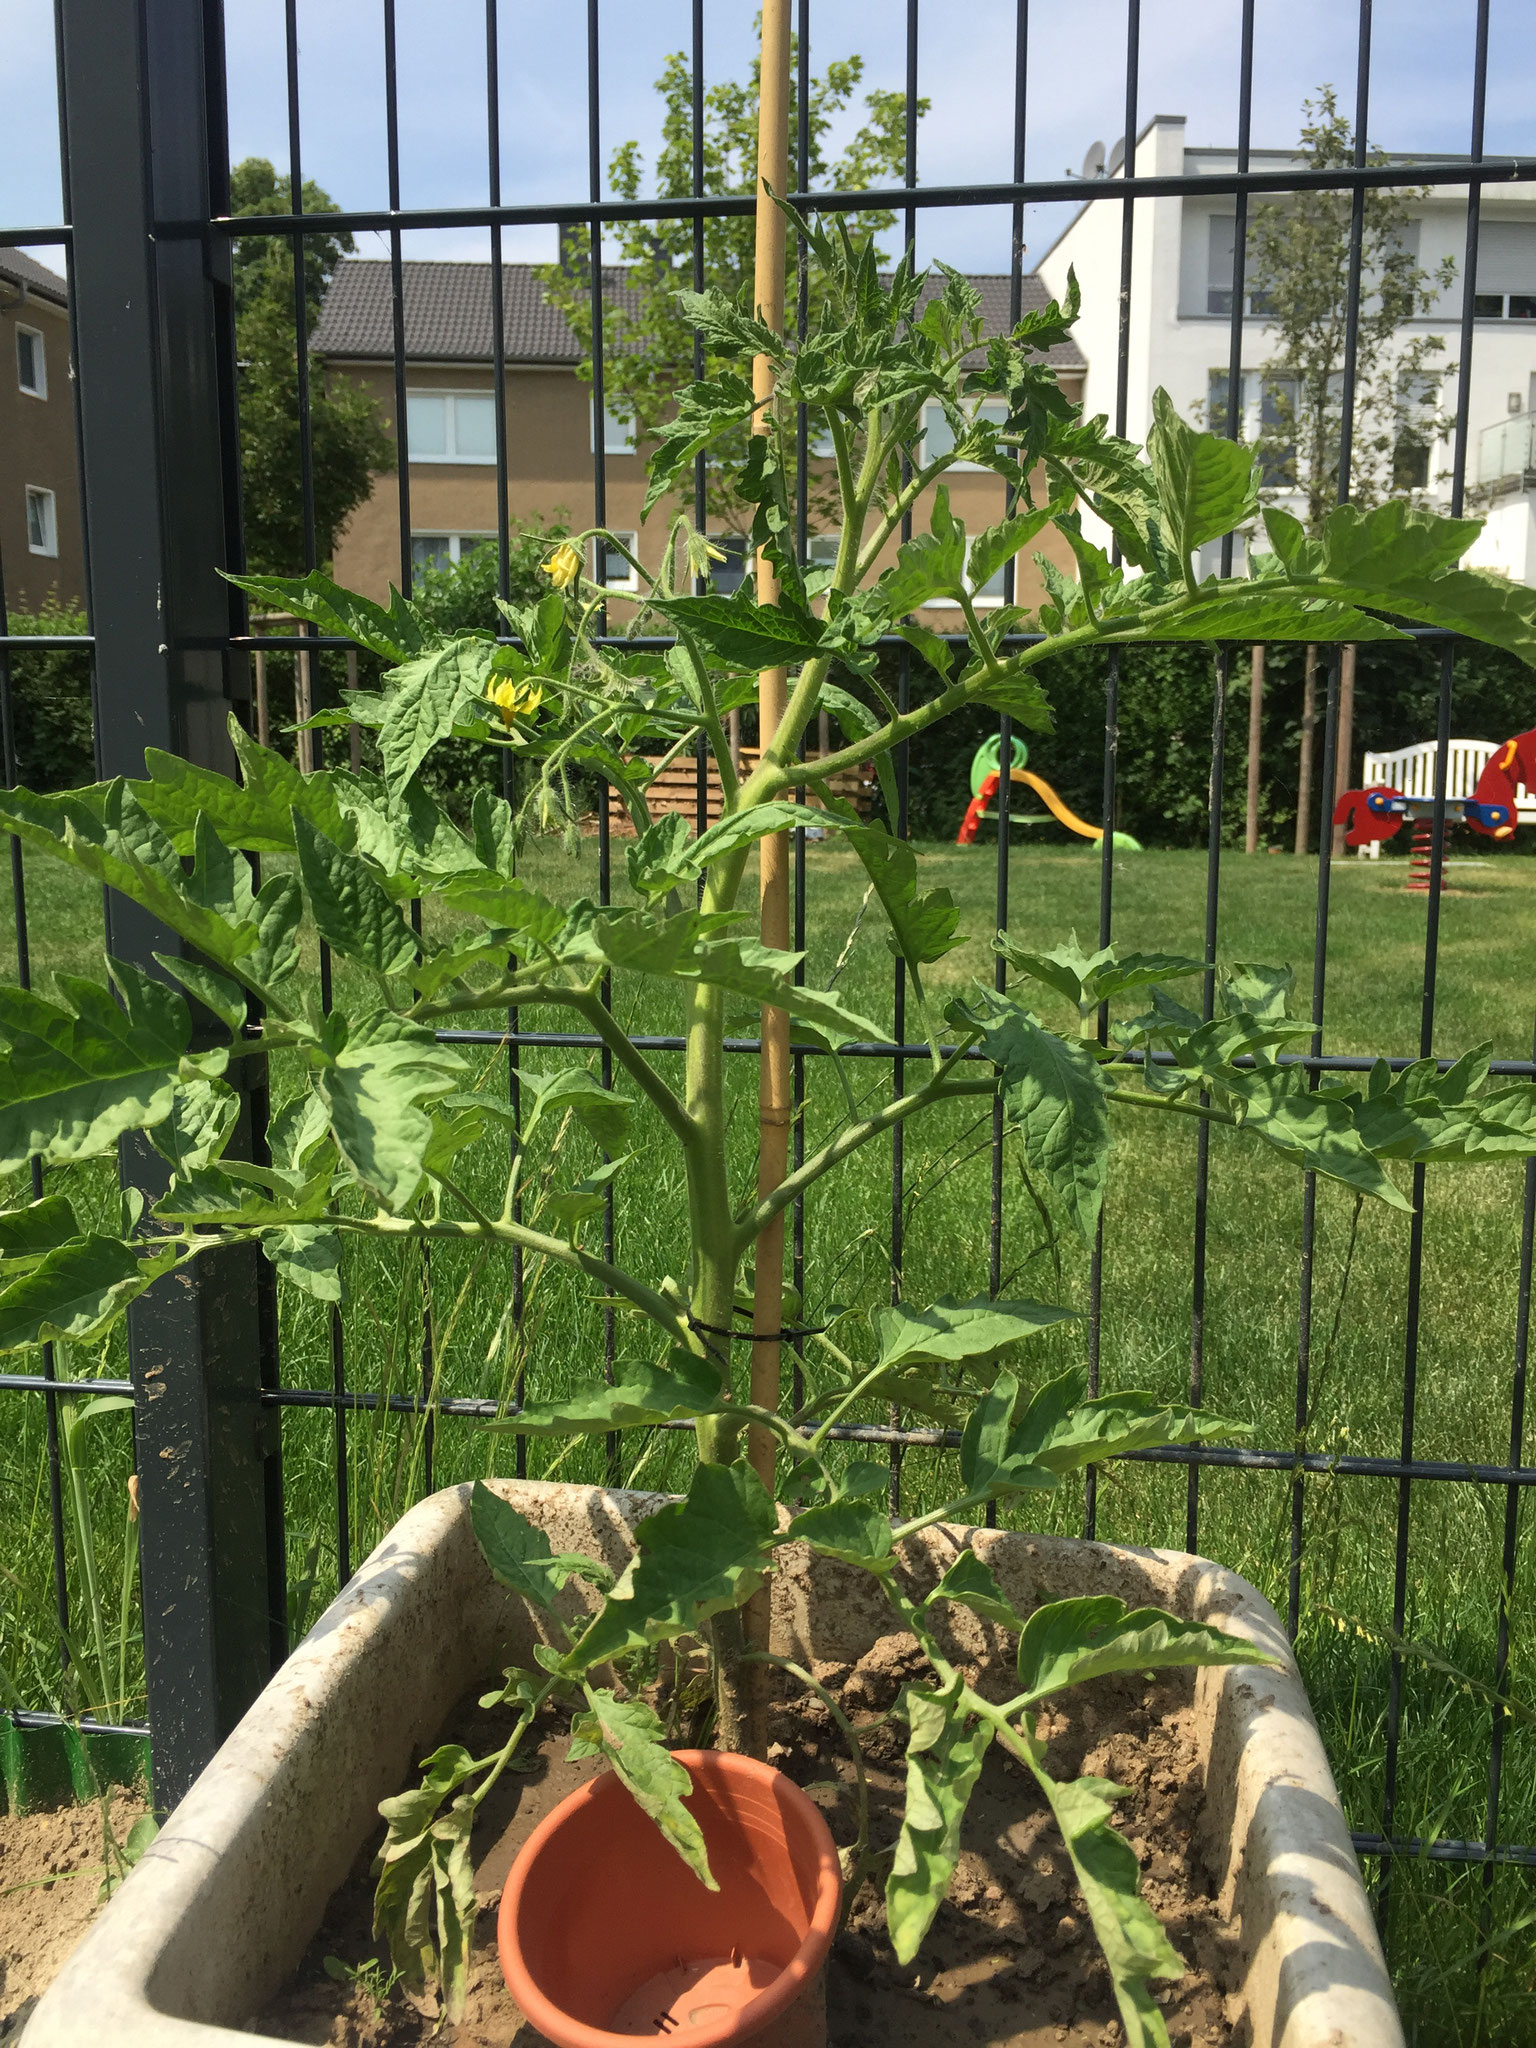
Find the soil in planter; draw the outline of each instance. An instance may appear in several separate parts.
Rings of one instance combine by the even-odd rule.
[[[18,2036],[37,1998],[52,1980],[100,1908],[99,1891],[107,1868],[103,1810],[100,1801],[46,1812],[0,1818],[0,2044],[7,2048]],[[147,1811],[146,1801],[138,1794],[117,1790],[109,1798],[105,1818],[118,1845],[124,1844],[135,1821]]]
[[[888,1944],[880,1889],[866,1884],[828,1966],[829,2042],[835,2048],[1108,2048],[1124,2039],[1106,1973],[1055,1825],[1026,1772],[993,1748],[969,1808],[952,1890],[915,1965],[900,1969]],[[370,1938],[372,1843],[329,1906],[323,1925],[291,1982],[250,2026],[260,2035],[343,2048],[541,2048],[506,1991],[495,1948],[496,1907],[510,1864],[538,1821],[598,1768],[594,1760],[566,1764],[564,1724],[552,1714],[526,1772],[506,1775],[485,1802],[473,1840],[478,1912],[466,2013],[456,2029],[441,2029],[435,2002],[389,1988],[387,1953]],[[1052,1719],[1048,1762],[1059,1775],[1088,1771],[1130,1788],[1116,1818],[1143,1865],[1144,1891],[1191,1969],[1161,1999],[1174,2048],[1236,2048],[1242,2039],[1236,1937],[1214,1908],[1209,1877],[1191,1843],[1203,1795],[1189,1729],[1192,1675],[1180,1673],[1161,1683],[1111,1678],[1079,1690]],[[836,1786],[852,1782],[845,1746],[821,1703],[796,1694],[777,1710],[771,1760],[817,1798],[839,1843],[853,1840],[852,1807]],[[883,1638],[857,1665],[818,1667],[817,1676],[841,1697],[855,1724],[886,1712],[903,1683],[923,1678],[926,1666],[906,1637]],[[903,1723],[891,1721],[864,1739],[875,1843],[894,1841],[904,1794]],[[470,1700],[457,1711],[442,1736],[482,1755],[505,1739],[505,1709],[483,1712]]]

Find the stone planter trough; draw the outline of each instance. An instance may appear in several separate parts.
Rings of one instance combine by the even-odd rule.
[[[37,2006],[22,2039],[35,2048],[241,2048],[243,2028],[295,1966],[360,1847],[378,1832],[377,1801],[398,1789],[463,1692],[531,1650],[533,1616],[490,1578],[471,1535],[468,1487],[431,1496],[405,1516],[336,1599],[230,1737]],[[1402,2048],[1403,2036],[1339,1801],[1300,1680],[1287,1670],[1235,1667],[1198,1672],[1195,1702],[1207,1777],[1203,1846],[1224,1906],[1238,1924],[1250,2048]],[[1241,1578],[1195,1556],[995,1531],[937,1528],[913,1540],[906,1561],[919,1577],[936,1577],[970,1538],[1022,1611],[1045,1599],[1107,1592],[1228,1628],[1289,1659],[1284,1634],[1271,1607]],[[891,1625],[872,1581],[852,1570],[782,1551],[774,1614],[775,1647],[800,1658],[853,1662]],[[660,1505],[660,1496],[501,1480],[495,1486],[548,1532],[556,1549],[583,1550],[621,1568],[633,1522]]]

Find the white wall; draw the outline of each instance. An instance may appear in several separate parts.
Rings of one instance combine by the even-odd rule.
[[[1230,194],[1135,202],[1126,433],[1143,442],[1150,422],[1152,393],[1163,385],[1184,417],[1202,419],[1212,370],[1228,367],[1230,329],[1226,317],[1204,314],[1209,217],[1234,210]],[[1036,267],[1053,294],[1064,293],[1068,266],[1074,266],[1084,298],[1078,337],[1088,362],[1083,398],[1087,414],[1104,413],[1114,425],[1122,204],[1107,196],[1090,200]],[[1469,426],[1474,445],[1479,430],[1508,416],[1511,393],[1529,406],[1536,382],[1536,320],[1478,320],[1472,357]],[[1142,174],[1207,174],[1236,167],[1232,152],[1186,148],[1184,117],[1160,116],[1150,123],[1136,149],[1136,169]],[[1432,272],[1447,254],[1462,264],[1466,231],[1466,188],[1435,188],[1419,208],[1421,266]],[[1444,345],[1438,360],[1449,369],[1458,357],[1462,283],[1460,276],[1430,318],[1409,324],[1406,335],[1439,335]],[[1536,187],[1521,185],[1485,194],[1481,218],[1488,222],[1536,221]],[[1264,321],[1245,321],[1243,368],[1257,371],[1274,353],[1273,332]],[[1431,497],[1447,497],[1451,448],[1441,443],[1430,456]],[[1254,158],[1276,166],[1295,160],[1287,151],[1255,151]],[[1456,411],[1458,378],[1450,376],[1441,401],[1448,414]],[[1535,552],[1529,570],[1536,581]]]
[[[1463,559],[1465,566],[1492,570],[1520,583],[1536,583],[1536,500],[1528,493],[1498,501],[1482,515],[1485,523],[1481,534]]]

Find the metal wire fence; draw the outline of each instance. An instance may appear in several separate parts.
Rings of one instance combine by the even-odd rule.
[[[310,566],[317,547],[305,268],[298,0],[284,6],[288,155],[294,211],[231,220],[220,0],[151,0],[144,19],[105,0],[59,0],[57,32],[67,222],[6,228],[0,244],[57,248],[69,271],[93,635],[84,641],[0,634],[0,707],[7,783],[17,776],[9,656],[52,646],[93,651],[100,771],[134,773],[145,740],[217,762],[216,713],[247,707],[250,655],[293,650],[291,637],[254,633],[212,571],[242,562],[230,262],[233,237],[268,237],[292,249],[304,537]],[[185,1784],[286,1645],[281,1416],[310,1409],[330,1417],[336,1571],[350,1575],[357,1524],[348,1431],[359,1414],[382,1409],[420,1419],[420,1489],[433,1487],[439,1430],[499,1412],[496,1400],[441,1395],[425,1318],[416,1391],[379,1391],[352,1384],[349,1317],[329,1313],[330,1384],[285,1385],[273,1284],[254,1266],[203,1279],[175,1312],[135,1311],[128,1378],[64,1380],[48,1347],[33,1372],[0,1374],[0,1395],[43,1405],[57,1614],[62,1639],[70,1623],[58,1404],[75,1393],[133,1394],[143,1486],[145,1645],[151,1723],[167,1790]],[[1300,1632],[1313,1480],[1346,1480],[1390,1492],[1391,1632],[1376,1822],[1354,1839],[1377,1864],[1382,1910],[1398,1859],[1536,1866],[1536,1845],[1505,1840],[1501,1816],[1522,1495],[1536,1480],[1524,1446],[1536,1169],[1524,1172],[1518,1273],[1508,1275],[1512,1331],[1500,1389],[1509,1425],[1504,1461],[1461,1463],[1416,1456],[1425,1260],[1424,1168],[1415,1168],[1406,1265],[1396,1453],[1334,1455],[1304,1447],[1319,1349],[1317,1186],[1304,1176],[1296,1252],[1295,1441],[1247,1448],[1183,1447],[1143,1455],[1185,1471],[1182,1519],[1159,1534],[1198,1552],[1206,1473],[1289,1473],[1287,1624]],[[1229,391],[1244,372],[1246,223],[1261,194],[1342,191],[1352,201],[1339,495],[1349,493],[1367,190],[1380,185],[1467,189],[1450,511],[1465,500],[1480,203],[1487,182],[1536,179],[1536,163],[1484,156],[1490,0],[1476,5],[1471,126],[1464,158],[1371,162],[1372,5],[1358,0],[1353,163],[1325,173],[1253,165],[1255,0],[1243,0],[1235,167],[1198,175],[1142,175],[1129,142],[1121,174],[1087,183],[1030,175],[1030,0],[1017,0],[1006,177],[961,187],[920,183],[917,107],[922,67],[918,0],[889,12],[905,47],[905,178],[881,191],[808,191],[813,6],[798,0],[796,204],[817,212],[892,210],[910,248],[921,210],[993,207],[1009,216],[1009,313],[1022,307],[1025,206],[1067,199],[1119,214],[1117,433],[1128,427],[1139,200],[1230,195],[1236,216],[1227,348]],[[629,220],[690,221],[693,285],[704,284],[706,221],[751,210],[752,199],[705,193],[706,6],[691,0],[692,197],[634,203],[604,198],[599,85],[603,36],[623,36],[617,16],[586,0],[585,98],[589,190],[555,206],[503,194],[499,78],[507,7],[485,0],[486,203],[445,209],[403,206],[394,0],[380,0],[388,208],[326,214],[323,228],[387,237],[398,467],[398,585],[411,594],[413,526],[403,247],[414,230],[477,227],[489,236],[498,587],[507,593],[511,555],[503,234],[523,225],[584,232],[590,246],[593,414],[604,418],[603,232]],[[1406,1666],[1400,1652],[1416,1565],[1413,1501],[1422,1486],[1478,1490],[1496,1507],[1500,1580],[1486,1739],[1485,1826],[1469,1838],[1404,1838],[1398,1825]],[[1397,1068],[1434,1051],[1455,643],[1424,632],[1439,661],[1436,797],[1418,1045],[1388,1049]],[[1318,831],[1310,1045],[1296,1058],[1311,1073],[1365,1070],[1368,1058],[1325,1052],[1333,876],[1328,801]],[[1210,1125],[1201,1123],[1194,1151],[1187,1393],[1198,1404],[1205,1390],[1211,1185]],[[1233,650],[1214,662],[1204,956],[1214,961],[1222,942],[1222,783]],[[545,1046],[610,1057],[596,1037],[522,1028],[514,1013],[503,1030],[443,1032],[456,1043],[505,1048],[514,1109],[523,1052]],[[892,1040],[849,1047],[848,1058],[888,1065],[894,1092],[923,1046],[907,1041],[907,978],[898,960],[891,985]],[[1114,1220],[1092,1248],[1086,1329],[1091,1391],[1099,1389]],[[1003,1113],[991,1131],[989,1280],[999,1290],[1006,1266]],[[894,1295],[906,1258],[907,1164],[899,1125],[890,1151],[889,1264]],[[893,1422],[845,1432],[888,1448],[894,1508],[906,1453],[957,1439]],[[1115,818],[1120,663],[1104,662],[1103,820]],[[1140,0],[1127,0],[1123,135],[1143,127]],[[26,865],[17,839],[10,846],[18,982],[31,985]],[[1009,924],[1010,783],[997,791],[996,923]],[[1098,870],[1098,944],[1116,939],[1117,866],[1106,830]],[[1337,659],[1328,670],[1320,786],[1333,791],[1341,690]],[[795,946],[814,917],[804,832],[794,834]],[[142,958],[161,940],[109,902],[114,949]],[[598,806],[597,879],[605,903],[613,880],[607,799]],[[609,457],[595,433],[590,517],[605,521]],[[260,1160],[266,1101],[259,1076],[248,1087],[251,1156]],[[791,1237],[795,1287],[805,1283],[806,1217],[797,1203]],[[906,833],[909,766],[898,758],[896,832]],[[799,519],[803,556],[809,539],[802,418]],[[1101,1504],[1090,1472],[1081,1525],[1092,1536]],[[811,1052],[795,1053],[795,1102],[805,1104]],[[174,1500],[153,1474],[167,1456],[182,1482]],[[795,305],[803,328],[810,302],[802,248]],[[694,486],[697,525],[708,523],[702,457]],[[603,1227],[607,1255],[619,1224],[610,1187]],[[516,1257],[512,1317],[521,1320],[526,1278]],[[1536,1060],[1505,1059],[1495,1071],[1531,1077]],[[125,1151],[124,1179],[144,1178],[145,1160]],[[240,1584],[231,1584],[230,1546],[247,1554]],[[904,709],[912,682],[900,642],[899,691]],[[604,1312],[604,1355],[614,1363],[612,1309]],[[705,765],[700,751],[697,815],[705,823]],[[1206,973],[1202,1005],[1212,1016],[1217,979]],[[680,1050],[681,1040],[652,1036],[647,1050]],[[163,631],[152,592],[163,585],[168,613]],[[743,1036],[729,1050],[751,1058],[759,1042]]]

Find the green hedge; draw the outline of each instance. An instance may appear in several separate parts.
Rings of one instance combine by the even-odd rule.
[[[14,651],[11,656],[11,697],[18,780],[28,788],[52,792],[92,781],[95,775],[90,657],[85,651],[41,650],[34,652]],[[13,635],[59,636],[84,634],[90,629],[83,608],[51,598],[37,613],[10,612],[8,624]]]
[[[1152,846],[1200,846],[1207,833],[1215,664],[1208,650],[1193,645],[1128,650],[1120,659],[1117,826]],[[65,650],[12,656],[13,708],[20,780],[30,788],[53,791],[90,780],[93,774],[89,659]],[[1106,655],[1083,649],[1041,667],[1056,717],[1052,734],[1029,736],[1030,764],[1079,815],[1097,824],[1102,801]],[[1353,765],[1357,775],[1363,753],[1434,738],[1442,656],[1435,647],[1388,642],[1360,648],[1357,663]],[[1294,834],[1304,661],[1301,647],[1273,646],[1267,655],[1260,821],[1265,841],[1290,849]],[[969,765],[975,749],[997,726],[993,714],[978,712],[951,719],[912,746],[909,768],[910,828],[920,837],[953,838],[969,798]],[[1497,741],[1536,725],[1536,679],[1517,659],[1492,649],[1463,647],[1455,657],[1451,733]],[[486,545],[453,567],[427,571],[417,582],[414,601],[442,627],[496,627],[496,549]],[[1224,771],[1223,838],[1240,844],[1244,827],[1249,666],[1246,649],[1233,656]],[[498,765],[467,744],[439,751],[432,768],[435,795],[457,810],[481,781],[499,777]],[[531,602],[543,591],[538,565],[560,528],[528,527],[512,535],[510,582],[514,602]],[[291,660],[275,653],[267,661],[275,743],[290,752]],[[35,614],[11,614],[12,633],[71,634],[88,630],[82,610],[53,602]],[[342,701],[347,662],[340,652],[317,657],[316,707]],[[347,760],[347,733],[335,728],[323,734],[328,762]],[[1320,772],[1326,652],[1319,669],[1315,775]],[[360,655],[360,681],[373,687],[379,664]],[[922,669],[914,667],[914,693],[922,695]]]

